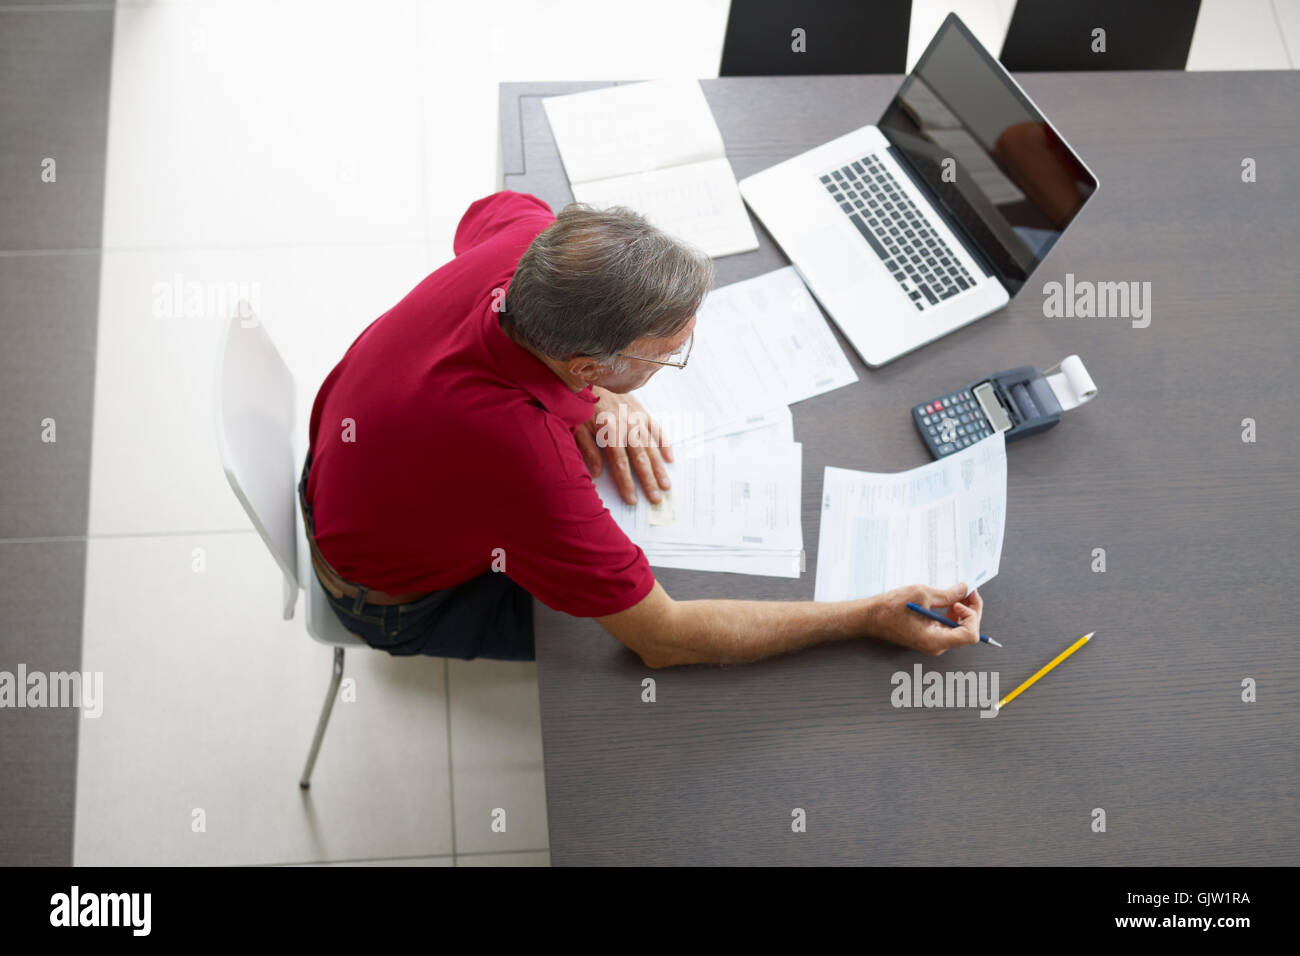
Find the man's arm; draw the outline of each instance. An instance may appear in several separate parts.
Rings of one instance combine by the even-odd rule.
[[[934,655],[956,646],[978,642],[982,600],[977,591],[967,592],[964,583],[947,590],[916,586],[901,588],[870,598],[840,602],[783,602],[715,600],[674,601],[657,581],[649,595],[626,611],[595,619],[611,634],[639,655],[647,666],[657,668],[696,663],[744,663],[829,642],[872,636]],[[934,609],[951,609],[951,617],[962,626],[950,629],[905,608],[909,601]]]

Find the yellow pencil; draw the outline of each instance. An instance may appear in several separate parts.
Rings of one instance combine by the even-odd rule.
[[[1095,632],[1091,632],[1081,637],[1013,691],[997,704],[997,709],[999,710],[1050,671],[1084,644],[1088,642]]]

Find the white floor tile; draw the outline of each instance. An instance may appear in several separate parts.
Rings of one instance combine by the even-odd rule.
[[[296,864],[300,866],[359,867],[450,867],[455,865],[455,858],[450,856],[420,857],[385,859],[353,860],[320,863]]]
[[[427,229],[431,241],[444,241],[449,257],[457,225],[472,202],[499,190],[503,182],[498,89],[496,81],[487,77],[467,76],[455,81],[456,95],[427,96],[423,104],[425,147],[429,184],[424,197]],[[446,80],[434,77],[426,81],[432,87],[446,84]]]
[[[489,64],[494,78],[502,81],[647,79],[668,76],[717,77],[728,10],[728,0],[493,0],[478,5],[478,14],[456,13],[455,18],[491,18],[484,31],[485,46],[474,52],[477,65]],[[435,25],[449,16],[444,9],[436,9]],[[435,0],[426,0],[426,7],[439,7]]]
[[[280,576],[258,536],[251,533],[90,540],[88,548],[82,667],[103,673],[103,716],[80,722],[74,858],[77,865],[256,864],[452,855],[444,661],[428,658],[398,659],[370,649],[348,651],[345,670],[356,700],[340,695],[308,791],[297,785],[328,683],[332,651],[308,638],[299,619],[285,622],[279,616]],[[206,832],[192,829],[197,809],[204,811]],[[195,548],[203,549],[204,570],[195,571]]]
[[[451,728],[457,855],[502,851],[530,851],[549,846],[536,664],[488,661],[452,661],[450,666]],[[505,832],[495,832],[492,824],[504,810]]]
[[[214,415],[217,345],[224,326],[222,299],[252,294],[260,316],[298,380],[299,417],[304,429],[318,386],[360,332],[426,276],[434,244],[418,243],[387,245],[272,247],[217,251],[117,251],[104,253],[101,279],[89,524],[91,535],[251,528],[226,482],[216,454]],[[207,299],[195,313],[186,314],[185,289],[198,282]]]
[[[1252,70],[1289,69],[1290,65],[1270,0],[1202,0],[1188,56],[1187,70]]]
[[[255,0],[117,7],[115,22],[103,244],[105,248],[216,245],[279,242],[426,240],[420,200],[425,180],[419,105],[417,0],[300,0],[266,3]]]
[[[456,867],[547,867],[551,866],[549,850],[533,852],[471,855],[457,855],[455,862]]]
[[[446,239],[435,239],[426,245],[426,272],[431,273],[454,258],[452,235],[450,232]]]
[[[949,13],[955,12],[978,39],[995,58],[999,55],[1010,21],[1011,11],[1000,5],[998,0],[913,0],[910,31],[908,40],[907,71],[911,70]]]
[[[1300,67],[1300,0],[1272,0],[1273,11],[1280,28],[1282,38],[1289,63],[1292,68]]]

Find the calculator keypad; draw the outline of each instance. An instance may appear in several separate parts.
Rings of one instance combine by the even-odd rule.
[[[969,390],[961,390],[918,405],[913,409],[914,417],[927,443],[937,458],[962,449],[992,434],[993,430],[983,413],[978,401]]]

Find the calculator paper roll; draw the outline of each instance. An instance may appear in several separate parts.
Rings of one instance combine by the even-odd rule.
[[[1048,383],[1055,395],[1063,411],[1068,411],[1094,398],[1097,393],[1097,388],[1079,357],[1072,354],[1060,362],[1055,373],[1046,375]]]

